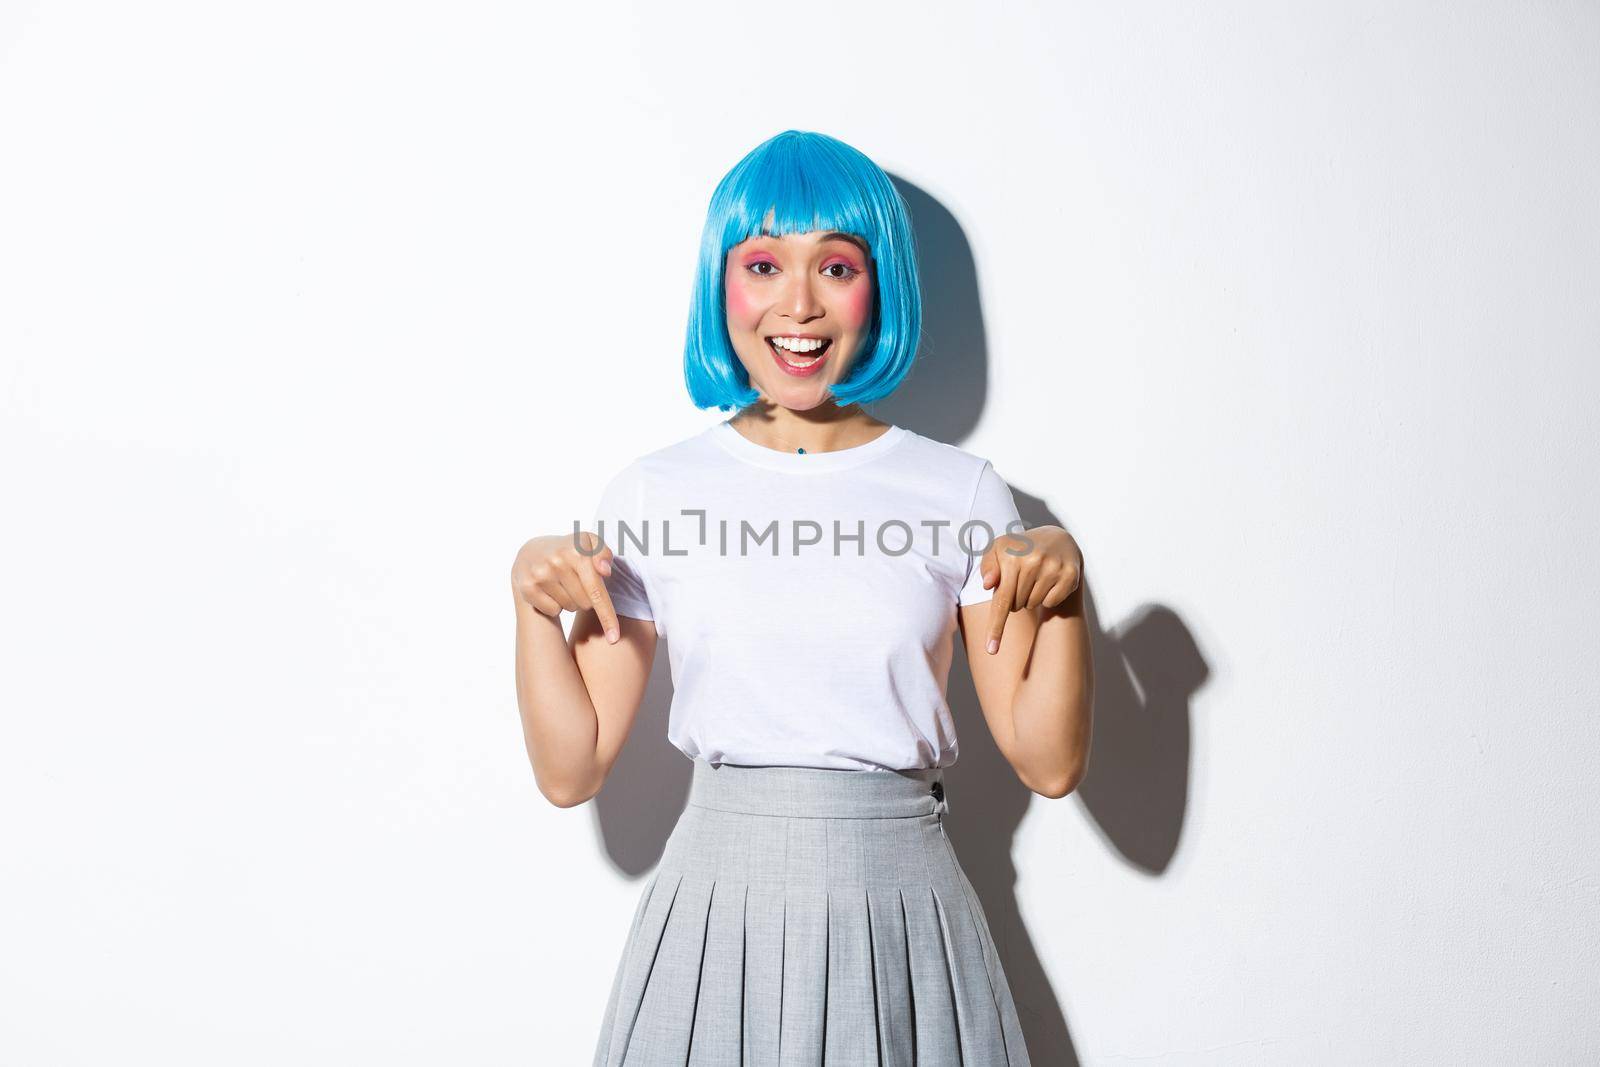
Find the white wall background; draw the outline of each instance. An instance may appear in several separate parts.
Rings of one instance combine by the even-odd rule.
[[[1594,637],[1600,252],[1600,13],[1592,4],[683,5],[15,3],[0,16],[0,486],[5,504],[0,689],[0,1060],[21,1064],[585,1064],[640,882],[612,863],[594,808],[554,809],[536,792],[516,722],[508,568],[523,539],[563,529],[621,463],[722,417],[688,404],[678,366],[693,253],[710,187],[748,147],[788,126],[833,132],[937,199],[970,241],[987,345],[987,395],[968,447],[1061,517],[1084,546],[1101,623],[1112,637],[1154,604],[1180,618],[1209,675],[1165,731],[1184,736],[1176,822],[1136,805],[1175,786],[1098,755],[1082,797],[1032,803],[1014,840],[1018,904],[1070,1037],[1036,1063],[1588,1063],[1600,1056]],[[1113,824],[1171,835],[1163,863],[1133,863]]]

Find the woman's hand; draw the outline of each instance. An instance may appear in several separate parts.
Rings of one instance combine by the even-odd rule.
[[[609,642],[615,643],[620,637],[616,613],[603,580],[612,570],[612,551],[593,532],[581,531],[574,535],[552,535],[536,537],[525,543],[518,552],[510,574],[514,596],[545,615],[558,619],[562,610],[594,610]]]
[[[996,588],[991,604],[987,650],[991,655],[997,652],[1007,618],[1012,611],[1041,607],[1053,608],[1065,601],[1079,586],[1083,566],[1082,553],[1070,533],[1058,526],[1048,525],[1025,530],[1021,535],[1004,534],[996,537],[981,561],[984,589]]]

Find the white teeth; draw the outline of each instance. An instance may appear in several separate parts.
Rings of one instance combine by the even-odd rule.
[[[823,346],[826,342],[820,339],[800,339],[780,337],[774,337],[770,339],[774,346],[794,353],[805,353],[815,351]]]

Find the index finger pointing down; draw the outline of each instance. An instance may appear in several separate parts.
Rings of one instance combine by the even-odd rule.
[[[579,578],[609,642],[615,643],[620,637],[616,613],[599,568],[601,561],[607,561],[606,570],[610,569],[609,561],[612,554],[609,546],[603,546],[601,551],[592,556],[585,557],[577,567]]]
[[[1002,567],[999,584],[991,601],[987,649],[990,654],[998,653],[1001,637],[1011,610],[1017,581],[1014,568]]]

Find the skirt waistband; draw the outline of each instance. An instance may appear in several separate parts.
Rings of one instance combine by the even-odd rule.
[[[942,814],[949,809],[944,797],[943,768],[892,770],[883,769],[861,770],[789,766],[753,766],[725,763],[715,764],[695,757],[688,804],[715,810],[758,815],[810,818],[898,818]]]

